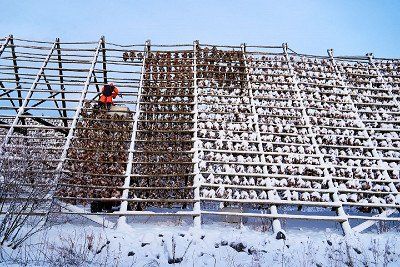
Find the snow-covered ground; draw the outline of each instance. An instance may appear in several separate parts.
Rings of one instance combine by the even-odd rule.
[[[62,223],[34,236],[18,249],[2,248],[0,265],[5,266],[27,265],[32,266],[267,266],[400,266],[400,237],[397,231],[386,232],[378,234],[373,231],[344,238],[336,229],[293,228],[287,229],[287,240],[276,240],[274,235],[270,231],[264,232],[249,226],[240,227],[233,224],[216,223],[204,225],[201,230],[197,230],[184,222],[180,224],[166,221],[155,223],[134,223],[115,229],[104,228],[81,219],[74,219]]]

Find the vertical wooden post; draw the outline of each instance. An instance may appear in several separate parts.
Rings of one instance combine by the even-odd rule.
[[[61,49],[60,44],[60,40],[58,37],[56,40],[57,48],[56,46],[58,63],[59,72],[60,84],[61,96],[62,100],[61,98],[62,109],[63,107],[62,113],[63,119],[62,119],[64,126],[64,127],[68,127],[66,104],[65,97],[65,90],[63,73],[62,66]]]
[[[199,157],[199,149],[198,128],[198,100],[197,65],[197,50],[199,45],[199,41],[197,40],[193,42],[193,74],[194,79],[193,83],[194,87],[194,135],[194,153],[193,157],[194,167],[194,176],[193,180],[194,192],[194,199],[195,201],[193,207],[193,212],[197,214],[193,218],[194,228],[201,228],[201,214],[200,191],[200,177],[199,160],[198,155]]]
[[[106,45],[105,37],[103,35],[101,38],[102,60],[103,70],[103,78],[104,84],[107,84],[108,82],[107,78],[107,74],[106,57],[106,49],[105,45]]]
[[[146,49],[147,53],[150,53],[151,51],[151,40],[150,39],[146,41],[145,46],[146,44]]]
[[[21,91],[22,88],[20,82],[19,82],[20,80],[17,62],[17,58],[15,50],[15,47],[13,39],[13,35],[10,35],[10,44],[13,61],[14,74],[15,78],[16,87],[18,98],[19,105],[22,106],[23,103]]]
[[[7,36],[5,41],[0,48],[0,58],[5,49],[8,45],[12,36],[13,35],[8,35],[10,36]],[[3,88],[5,88],[2,82],[0,80],[0,86],[5,92],[5,93],[0,95],[0,97],[4,95],[7,95],[7,97],[11,98],[11,97],[10,92],[14,91],[12,90],[7,90]],[[10,101],[12,105],[15,109],[15,110],[18,114],[18,109],[15,104],[13,100],[11,99],[10,100]]]

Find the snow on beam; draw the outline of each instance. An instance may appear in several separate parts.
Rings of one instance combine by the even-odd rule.
[[[136,108],[133,120],[133,125],[130,145],[127,165],[125,173],[124,188],[125,188],[122,193],[121,199],[128,199],[132,169],[135,145],[137,129],[140,113],[140,103],[144,77],[145,73],[145,69],[146,59],[148,52],[145,48],[143,60],[141,68],[141,76],[139,84],[138,93],[137,97]],[[126,213],[128,208],[128,201],[123,200],[120,207],[120,213]],[[126,224],[126,216],[121,216],[118,221],[118,225]],[[146,48],[148,45],[148,41],[146,41]]]
[[[193,78],[194,88],[194,137],[193,135],[194,143],[194,151],[193,155],[194,167],[194,172],[193,185],[195,186],[194,193],[194,200],[195,200],[193,208],[194,212],[199,212],[199,214],[201,210],[200,195],[200,172],[198,155],[199,151],[199,147],[198,130],[198,97],[197,74],[197,50],[199,45],[199,41],[197,40],[193,42],[193,49],[194,57],[193,66],[194,70],[193,74],[194,74]],[[193,223],[195,228],[201,228],[201,215],[194,217]]]
[[[315,220],[334,221],[342,223],[343,222],[347,221],[347,217],[337,216],[328,216],[312,215],[308,215],[286,214],[270,214],[252,213],[248,213],[226,212],[204,211],[202,211],[202,214],[219,215],[228,215],[232,216],[249,217],[267,218],[276,219],[278,218],[283,219],[290,219],[311,220]]]
[[[191,211],[187,211],[167,212],[163,212],[143,211],[127,211],[121,212],[122,211],[117,212],[119,211],[115,212],[114,211],[113,215],[130,216],[156,216],[154,217],[161,216],[177,216],[181,217],[185,216],[192,217],[190,216],[196,217],[200,217],[201,213],[199,212]]]
[[[262,185],[264,186],[256,185],[243,185],[227,184],[222,185],[226,188],[231,188],[248,189],[269,190],[277,190],[281,191],[288,190],[292,190],[293,188],[294,187],[282,186],[278,186]],[[327,188],[329,189],[320,189],[308,188],[304,188],[298,187],[300,188],[296,188],[296,190],[302,192],[306,192],[313,191],[321,193],[332,193],[335,191],[334,190]],[[201,185],[211,187],[215,187],[217,188],[221,186],[221,184],[215,183],[214,184],[208,183],[204,183]]]
[[[351,219],[369,221],[387,221],[396,222],[400,222],[400,217],[388,217],[393,214],[396,210],[393,210],[393,213],[387,213],[385,217],[383,214],[378,214],[372,217],[368,216],[353,215],[349,215],[348,218]],[[356,225],[355,229],[357,227]]]
[[[209,198],[201,197],[200,199],[203,201],[211,201],[218,202],[235,203],[256,204],[282,205],[293,205],[297,206],[300,205],[305,206],[309,206],[337,208],[341,206],[341,202],[320,202],[304,201],[286,200],[264,199],[235,199],[213,198]]]
[[[271,214],[253,213],[249,213],[209,211],[203,211],[199,213],[192,211],[164,212],[142,211],[128,211],[123,213],[119,212],[110,213],[104,212],[90,213],[85,210],[71,204],[69,207],[75,207],[68,211],[65,209],[58,212],[36,211],[37,212],[9,213],[10,214],[30,215],[39,216],[47,216],[50,214],[77,215],[85,215],[89,220],[91,215],[99,217],[102,216],[112,217],[121,216],[152,216],[156,217],[160,216],[185,217],[193,217],[200,216],[201,214],[224,215],[228,215],[247,217],[260,217],[260,215],[268,215],[269,218]],[[377,215],[373,217],[366,216],[352,215],[347,215],[347,219],[351,219],[367,221],[373,221],[400,222],[400,217],[386,217],[392,214],[387,214],[387,216]],[[312,215],[283,214],[282,214],[278,214],[279,217],[290,219],[315,220],[319,218]],[[324,220],[335,221],[336,216],[321,216],[319,217],[329,218]],[[7,214],[4,212],[0,212],[0,214]],[[308,219],[311,215],[312,218]]]
[[[377,218],[386,218],[388,217],[396,211],[395,209],[388,209],[377,215],[374,215],[372,219],[371,217],[372,220],[368,220],[354,227],[353,226],[353,231],[359,233],[371,227],[376,224],[379,220],[377,220]],[[374,217],[376,220],[373,220]]]
[[[57,204],[64,210],[74,213],[78,213],[79,215],[84,217],[88,219],[105,227],[110,228],[114,228],[115,224],[112,222],[98,215],[86,212],[85,210],[81,208],[74,205],[69,204],[57,201],[56,204]]]

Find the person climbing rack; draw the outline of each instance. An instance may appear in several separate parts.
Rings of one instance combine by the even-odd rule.
[[[101,93],[99,101],[99,107],[102,108],[107,108],[107,110],[110,110],[111,106],[112,104],[113,106],[113,99],[115,99],[119,92],[119,89],[114,85],[115,84],[111,82],[108,84],[104,85],[101,91]]]

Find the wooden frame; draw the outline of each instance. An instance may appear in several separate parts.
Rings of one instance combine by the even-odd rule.
[[[249,98],[249,110],[240,114],[254,118],[256,139],[248,142],[256,146],[256,150],[235,150],[211,148],[203,148],[202,152],[260,157],[260,161],[240,163],[236,159],[230,162],[207,158],[207,163],[215,165],[231,164],[262,167],[262,173],[218,173],[231,178],[235,176],[263,179],[287,179],[294,175],[273,173],[268,170],[279,163],[267,161],[268,157],[288,157],[291,153],[264,150],[264,146],[270,144],[274,147],[285,146],[311,146],[316,150],[312,154],[296,153],[301,156],[317,159],[319,164],[281,164],[281,166],[320,168],[323,172],[322,176],[295,175],[305,181],[318,182],[327,179],[329,187],[322,189],[273,186],[231,184],[224,187],[236,190],[248,190],[266,191],[269,197],[265,200],[212,198],[203,197],[200,192],[201,188],[217,188],[222,185],[199,181],[202,174],[199,165],[200,142],[215,142],[217,137],[203,136],[199,124],[219,121],[212,116],[229,116],[233,112],[223,111],[225,107],[240,107],[240,103],[222,102],[225,98],[238,99],[242,97],[223,93],[219,95],[212,92],[199,93],[198,83],[204,80],[198,73],[216,73],[212,70],[204,70],[196,53],[200,46],[214,47],[194,41],[192,45],[151,45],[148,40],[144,45],[124,46],[105,42],[104,36],[97,42],[84,42],[62,43],[58,37],[54,43],[19,39],[9,35],[0,48],[0,100],[9,102],[0,108],[0,137],[2,141],[0,156],[13,138],[28,139],[27,131],[53,131],[57,133],[56,137],[43,136],[37,138],[43,140],[57,140],[62,143],[61,147],[53,146],[46,148],[60,156],[55,159],[43,159],[44,162],[57,164],[56,170],[50,172],[57,180],[62,173],[68,173],[64,166],[76,129],[90,129],[77,125],[87,94],[97,94],[100,85],[114,80],[130,99],[118,100],[120,104],[135,105],[134,118],[125,121],[134,124],[129,143],[127,167],[123,175],[105,174],[109,178],[124,178],[123,186],[97,187],[93,185],[83,185],[59,184],[64,187],[75,186],[122,190],[120,211],[112,213],[98,213],[99,216],[118,216],[120,224],[125,222],[127,216],[182,216],[193,217],[195,227],[202,227],[202,215],[270,218],[275,235],[282,231],[281,219],[325,220],[340,223],[344,234],[363,231],[378,221],[400,221],[398,217],[393,217],[400,204],[355,203],[340,200],[340,194],[358,193],[385,196],[390,195],[399,196],[397,186],[400,182],[389,175],[397,169],[386,164],[392,162],[399,164],[400,160],[382,153],[389,151],[399,152],[400,148],[393,145],[385,145],[378,142],[385,139],[370,133],[399,133],[398,111],[393,109],[386,112],[393,119],[387,120],[374,117],[381,109],[399,105],[398,91],[391,89],[383,72],[376,64],[373,57],[335,57],[332,50],[328,50],[328,57],[297,54],[285,44],[281,46],[216,45],[216,49],[241,51],[245,65],[240,70]],[[194,135],[183,142],[193,142],[193,148],[178,152],[182,154],[190,153],[192,161],[179,164],[195,165],[193,173],[175,176],[193,179],[193,185],[179,190],[194,190],[193,198],[176,200],[172,199],[134,199],[129,196],[129,190],[156,190],[163,187],[144,188],[131,186],[131,177],[150,178],[132,173],[132,168],[135,145],[146,140],[137,139],[137,132],[152,132],[137,129],[138,123],[153,122],[165,123],[169,120],[143,120],[138,117],[142,113],[153,113],[142,108],[151,103],[142,99],[141,92],[143,85],[145,63],[147,54],[152,48],[173,52],[177,50],[195,54],[189,65],[193,70],[192,86],[193,94],[184,96],[191,97],[194,101],[185,103],[159,102],[160,106],[176,104],[191,106],[194,110],[186,112],[157,112],[166,116],[183,115],[193,116],[174,122],[185,130],[156,130],[160,132],[186,132]],[[314,88],[323,86],[324,93],[337,89],[348,90],[349,101],[341,102],[316,99],[309,100],[334,106],[344,104],[349,105],[340,112],[355,112],[358,126],[330,127],[322,124],[321,128],[355,131],[353,137],[362,140],[362,145],[350,146],[339,144],[319,144],[316,139],[325,135],[316,131],[316,125],[312,124],[300,85]],[[299,111],[306,124],[293,127],[306,129],[311,142],[301,143],[296,141],[292,143],[282,142],[283,138],[295,137],[299,134],[283,132],[271,133],[272,141],[265,140],[262,128],[274,124],[262,122],[261,118],[284,118],[284,115],[266,113],[259,116],[257,108]],[[336,186],[333,181],[348,182],[353,178],[330,174],[329,168],[381,172],[384,179],[372,178],[369,182],[388,186],[390,191],[375,191],[371,189],[343,189]],[[300,72],[306,69],[294,67],[293,57],[297,60],[303,56],[307,59],[328,60],[334,68],[335,78],[312,78]],[[185,202],[193,204],[193,211],[171,212],[127,211],[128,202]],[[240,206],[255,204],[264,204],[270,208],[268,214],[213,211],[202,209],[202,203],[225,203],[234,203]],[[343,162],[350,160],[364,160],[376,163],[369,166],[342,165],[329,163],[329,153],[321,153],[323,147],[341,150],[349,149],[368,150],[372,155],[355,155],[337,156]],[[273,200],[273,190],[280,192],[285,190],[325,193],[331,194],[331,201]],[[335,216],[301,215],[278,213],[278,208],[283,206],[303,206],[333,208],[337,211]],[[348,207],[382,208],[382,212],[375,216],[354,215],[345,213]],[[122,52],[143,46],[145,59],[122,61]],[[91,217],[99,217],[75,206],[69,206],[64,203],[68,198],[54,198],[68,210],[65,214],[81,214]],[[263,77],[264,73],[250,74],[251,62],[263,63],[260,68],[269,73],[271,80],[253,81],[251,77]],[[290,92],[294,93],[300,103],[299,107],[274,106],[267,101],[288,101]],[[373,70],[370,74],[346,74],[341,71],[337,61],[351,64],[354,71]],[[368,80],[375,79],[383,86],[368,87],[363,84],[352,84],[358,76]],[[359,92],[365,92],[368,99],[382,97],[376,101],[356,100]],[[141,67],[140,72],[136,70],[129,71],[112,69],[120,66]],[[216,110],[205,112],[200,111],[202,105],[210,105],[215,102]],[[92,201],[115,201],[115,199],[82,197],[77,199]],[[271,67],[269,62],[284,62],[289,67]],[[351,227],[349,220],[363,220],[359,225]],[[254,89],[252,83],[256,83],[268,89]],[[349,138],[340,133],[330,135],[336,138]],[[382,123],[390,123],[395,126],[391,129],[386,129]],[[323,85],[325,80],[333,80],[334,85]],[[373,111],[360,111],[363,106],[371,107]],[[316,110],[329,112],[329,108],[312,108]],[[44,106],[48,102],[54,102],[54,107]],[[363,66],[353,66],[354,62],[362,62]],[[239,135],[247,131],[238,130],[233,133]],[[33,141],[32,150],[40,149]],[[136,162],[144,165],[155,164],[151,162]],[[140,74],[140,79],[129,76],[133,74]],[[283,86],[293,86],[294,90],[284,89]],[[138,88],[138,92],[132,92],[131,87]],[[174,177],[160,174],[155,177]],[[97,44],[93,49],[85,46]],[[233,140],[219,139],[225,143]],[[93,84],[97,89],[88,89]],[[155,143],[166,140],[151,140]],[[101,63],[102,67],[96,67],[96,63]],[[42,111],[42,117],[35,114]],[[293,82],[285,82],[290,77]],[[55,120],[60,120],[62,124],[57,124]],[[281,68],[281,72],[272,72]],[[363,114],[369,114],[366,120]],[[49,63],[57,65],[48,67]],[[272,89],[267,88],[273,83]]]

